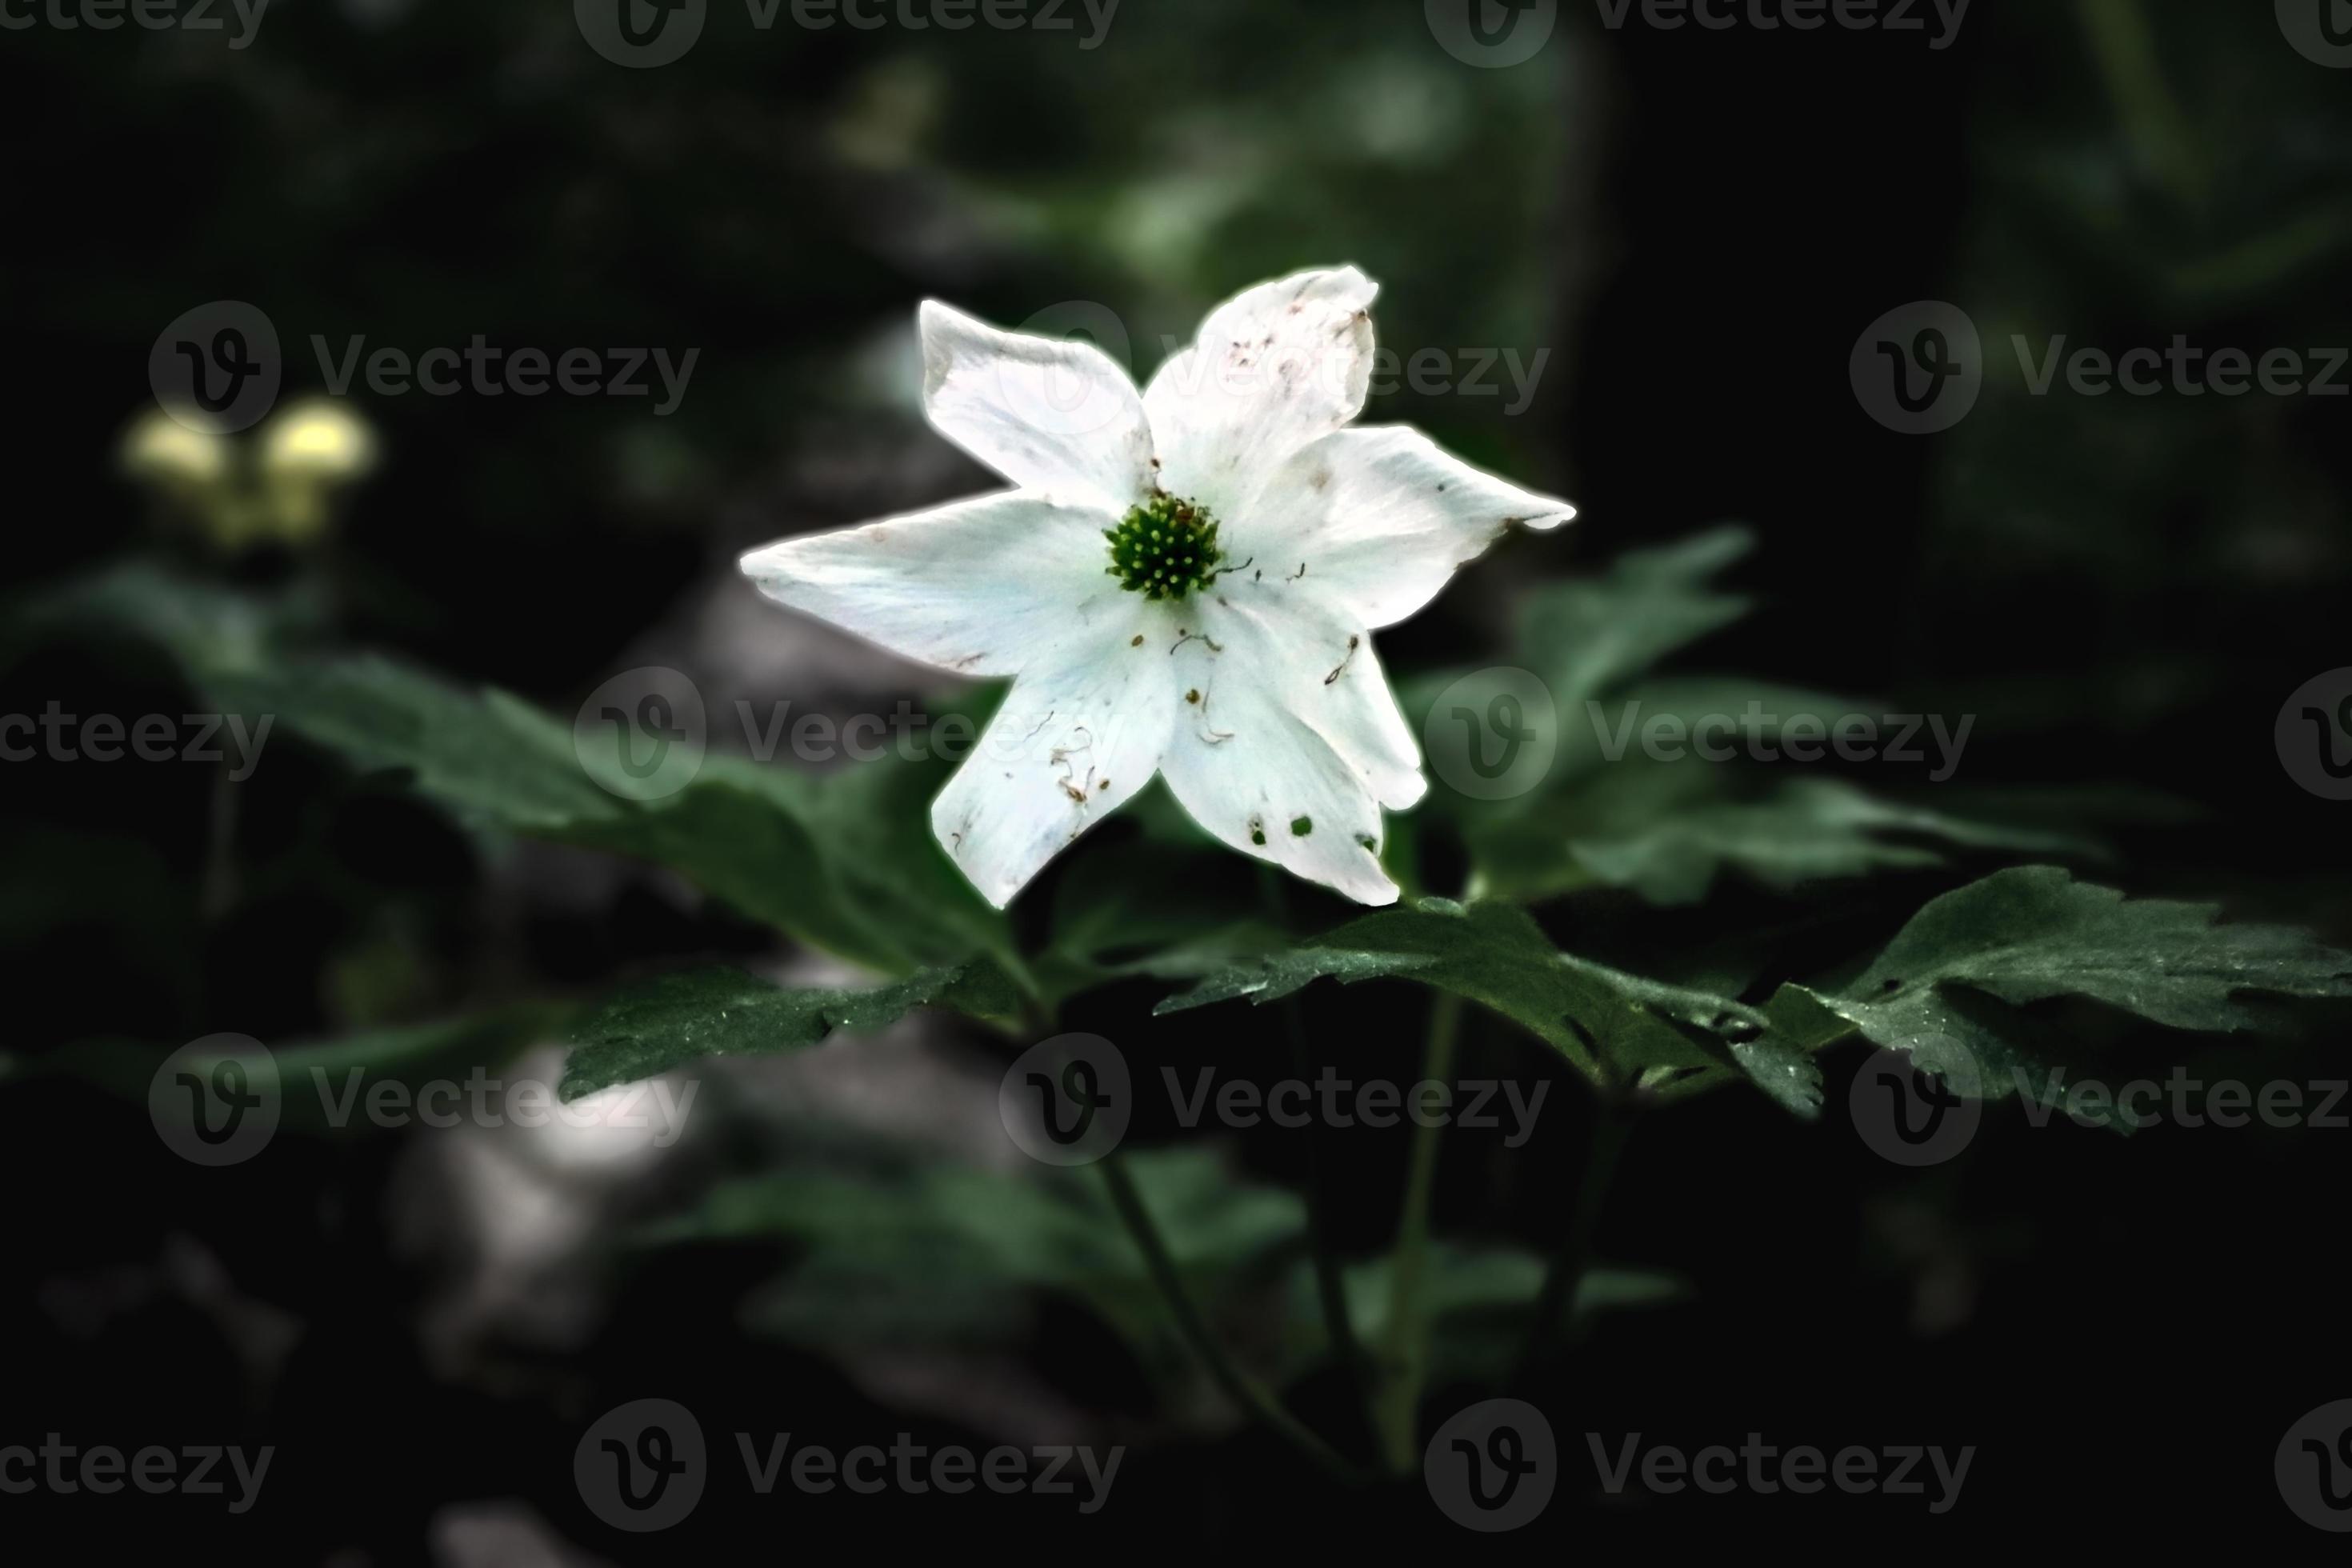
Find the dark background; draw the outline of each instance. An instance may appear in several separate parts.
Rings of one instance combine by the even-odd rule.
[[[614,669],[672,662],[724,695],[774,692],[787,667],[835,706],[931,688],[760,610],[730,569],[743,547],[963,493],[985,482],[911,407],[913,304],[934,295],[1009,325],[1067,300],[1107,303],[1135,333],[1139,374],[1217,298],[1297,267],[1353,260],[1381,280],[1384,345],[1552,349],[1535,404],[1397,392],[1372,409],[1584,507],[1583,521],[1382,639],[1396,670],[1491,651],[1516,577],[1577,569],[1735,517],[1762,539],[1741,579],[1765,604],[1718,662],[1980,721],[1956,791],[2121,784],[2176,804],[2115,825],[2123,854],[2100,879],[2352,937],[2344,812],[2293,785],[2270,739],[2286,694],[2347,658],[2344,405],[2313,399],[2027,396],[2006,340],[2308,349],[2351,342],[2352,79],[2289,48],[2266,5],[1977,3],[1948,51],[1916,33],[1607,30],[1580,4],[1533,62],[1480,71],[1443,52],[1415,5],[1127,0],[1097,51],[1067,34],[753,31],[725,4],[683,62],[629,72],[591,53],[561,4],[277,4],[251,48],[134,30],[0,36],[10,238],[0,269],[13,352],[11,570],[26,595],[141,551],[256,584],[303,569],[265,552],[218,561],[114,463],[164,323],[214,298],[260,304],[288,343],[288,391],[319,390],[306,341],[700,347],[679,412],[601,398],[361,400],[386,454],[321,548],[342,636],[569,710]],[[2340,1302],[2346,1130],[2032,1131],[2003,1107],[1961,1161],[1914,1176],[1877,1162],[1834,1115],[1809,1129],[1721,1094],[1638,1130],[1601,1229],[1601,1252],[1686,1275],[1690,1300],[1608,1320],[1532,1397],[1569,1448],[1567,1491],[1526,1535],[1481,1542],[1439,1520],[1418,1486],[1343,1494],[1265,1438],[1171,1425],[1127,1353],[1093,1324],[1043,1310],[1002,1375],[1138,1443],[1101,1517],[1032,1499],[709,1498],[677,1531],[625,1539],[582,1509],[568,1469],[578,1426],[626,1397],[677,1397],[713,1432],[791,1430],[840,1447],[901,1431],[984,1446],[1004,1424],[982,1377],[948,1415],[742,1327],[735,1305],[766,1267],[716,1247],[660,1261],[555,1242],[520,1305],[499,1295],[499,1237],[549,1237],[537,1217],[478,1224],[466,1164],[403,1136],[318,1143],[231,1173],[192,1173],[153,1141],[136,1105],[50,1079],[3,1086],[0,1441],[278,1443],[260,1507],[234,1521],[183,1499],[0,1497],[0,1528],[62,1527],[75,1541],[224,1543],[263,1562],[730,1561],[811,1548],[804,1520],[852,1548],[1496,1547],[1754,1538],[1906,1546],[1933,1538],[2133,1544],[2218,1530],[2246,1546],[2313,1546],[2272,1485],[2271,1450],[2295,1417],[2351,1391]],[[765,955],[773,940],[646,873],[551,849],[490,855],[393,784],[355,780],[286,737],[240,803],[241,899],[225,914],[200,907],[210,775],[176,766],[6,765],[7,1053],[27,1059],[89,1039],[312,1036],[524,994],[567,994],[690,954]],[[1589,1496],[1585,1430],[1662,1442],[1977,1446],[1960,1508],[1931,1519],[1922,1499]],[[1846,357],[1865,324],[1921,298],[1969,310],[1990,348],[1984,402],[1947,436],[1894,436],[1856,405]],[[1517,1154],[1448,1147],[1442,1227],[1547,1240],[1573,1186],[1586,1108],[1563,1081],[1565,1113]],[[171,667],[121,643],[33,630],[11,629],[0,710],[179,711]],[[1070,1016],[1147,1061],[1184,1049],[1250,1076],[1280,1049],[1273,1014],[1230,1011],[1177,1046],[1139,987],[1098,994]],[[1376,986],[1314,994],[1317,1037],[1392,1077],[1412,1076],[1420,1002]],[[2254,1079],[2343,1078],[2340,1024],[2284,1046],[2154,1041],[2147,1058]],[[1382,1242],[1403,1144],[1364,1132],[1334,1142],[1353,1249]],[[566,1199],[604,1226],[664,1213],[741,1151],[701,1147],[652,1176]],[[1254,1133],[1242,1157],[1270,1178],[1297,1175],[1296,1141]],[[1301,1385],[1300,1409],[1344,1430],[1328,1375]],[[1907,910],[1949,880],[1898,877],[1874,895]]]

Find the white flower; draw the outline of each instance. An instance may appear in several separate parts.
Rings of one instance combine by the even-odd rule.
[[[1210,313],[1192,346],[1170,357],[1140,396],[1117,363],[1090,345],[1003,332],[934,301],[921,307],[926,407],[936,427],[1018,488],[907,516],[782,542],[744,556],[742,569],[765,594],[911,658],[961,674],[1013,678],[1013,686],[981,742],[932,805],[935,834],[978,890],[1002,908],[1058,852],[1160,774],[1199,825],[1230,846],[1372,905],[1398,896],[1379,861],[1383,807],[1410,808],[1426,793],[1419,751],[1374,654],[1370,633],[1416,614],[1510,524],[1549,530],[1575,510],[1463,464],[1407,426],[1344,428],[1363,408],[1372,363],[1371,280],[1345,268],[1303,273],[1249,289]]]

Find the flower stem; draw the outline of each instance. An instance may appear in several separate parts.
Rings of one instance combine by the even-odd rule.
[[[2194,205],[2204,200],[2210,182],[2194,132],[2165,77],[2147,16],[2137,0],[2083,0],[2077,11],[2094,62],[2107,91],[2126,143],[2145,170],[2179,201]]]
[[[1318,1125],[1312,1118],[1304,1131],[1305,1190],[1309,1241],[1319,1304],[1332,1353],[1344,1369],[1367,1431],[1374,1430],[1372,1374],[1352,1321],[1346,1295],[1344,1277],[1331,1237],[1327,1184],[1324,1178]],[[1310,1081],[1314,1064],[1301,1009],[1295,996],[1284,998],[1279,1005],[1294,1072],[1302,1084]],[[1261,892],[1271,917],[1286,933],[1289,928],[1289,903],[1278,876],[1268,867],[1260,865]]]
[[[236,843],[240,799],[238,784],[229,777],[230,763],[224,759],[212,777],[208,803],[204,865],[200,886],[200,910],[205,921],[218,921],[229,912],[236,901]]]
[[[1368,1430],[1372,1424],[1372,1381],[1362,1347],[1353,1327],[1338,1254],[1330,1239],[1327,1184],[1324,1179],[1316,1126],[1310,1121],[1305,1131],[1306,1169],[1305,1181],[1309,1241],[1319,1302],[1333,1356],[1342,1364]],[[1296,1074],[1303,1083],[1309,1079],[1312,1067],[1307,1041],[1295,998],[1281,1003]]]
[[[1113,1205],[1142,1255],[1152,1278],[1167,1303],[1180,1332],[1213,1381],[1238,1405],[1297,1448],[1335,1479],[1352,1485],[1363,1479],[1359,1471],[1284,1407],[1278,1400],[1233,1361],[1202,1316],[1186,1291],[1172,1255],[1118,1155],[1113,1152],[1097,1164]]]
[[[1574,1297],[1591,1261],[1591,1244],[1601,1207],[1631,1125],[1631,1106],[1605,1089],[1600,1100],[1570,1220],[1559,1248],[1553,1257],[1531,1317],[1517,1368],[1521,1379],[1538,1369],[1555,1352],[1572,1311]]]
[[[1424,1317],[1423,1286],[1430,1236],[1430,1221],[1442,1129],[1435,1118],[1416,1124],[1391,1272],[1390,1297],[1378,1359],[1382,1380],[1374,1402],[1374,1420],[1384,1462],[1393,1473],[1408,1473],[1419,1465],[1417,1412],[1428,1373],[1428,1326]],[[1421,1079],[1450,1083],[1463,1005],[1460,996],[1440,992],[1433,1003]]]

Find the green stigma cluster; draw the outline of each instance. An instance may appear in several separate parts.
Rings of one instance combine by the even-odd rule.
[[[1206,509],[1164,493],[1129,512],[1116,529],[1103,531],[1110,543],[1112,564],[1107,569],[1128,590],[1142,593],[1150,600],[1181,600],[1194,589],[1206,589],[1213,580],[1220,559],[1217,522]]]

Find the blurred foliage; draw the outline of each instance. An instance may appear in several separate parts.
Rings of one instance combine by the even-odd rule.
[[[746,1045],[798,1048],[1001,974],[973,1010],[1140,1018],[1150,1002],[1252,995],[1265,1016],[1226,1008],[1185,1047],[1275,1058],[1276,1021],[1313,999],[1312,1047],[1402,1072],[1401,999],[1427,987],[1482,1004],[1465,1047],[1649,1084],[1656,1098],[1748,1081],[1805,1110],[1855,1037],[2025,1069],[2086,1121],[2068,1091],[2093,1053],[2248,1071],[2244,1026],[2296,1023],[2273,999],[2342,997],[2342,956],[2212,911],[2115,893],[2069,871],[2352,931],[2334,812],[2277,770],[2265,731],[2281,694],[2340,661],[2352,460],[2321,399],[2032,396],[2011,336],[2162,347],[2176,335],[2256,352],[2352,342],[2341,284],[2352,246],[2352,100],[2284,45],[2263,7],[2203,0],[1979,7],[1949,54],[1912,61],[1859,36],[1602,35],[1575,6],[1541,65],[1465,69],[1432,45],[1418,5],[1127,1],[1109,45],[987,32],[749,32],[738,13],[677,68],[622,71],[583,49],[566,6],[279,1],[254,49],[190,37],[12,32],[10,204],[24,238],[0,259],[36,388],[14,428],[27,582],[0,628],[1,709],[277,714],[263,776],[235,785],[215,769],[11,768],[0,913],[26,1015],[0,1058],[0,1085],[89,1181],[63,1182],[37,1138],[14,1168],[40,1308],[12,1302],[11,1342],[78,1414],[112,1389],[234,1362],[141,1318],[84,1344],[43,1315],[74,1279],[200,1234],[248,1292],[300,1315],[293,1396],[341,1401],[310,1495],[406,1561],[376,1477],[473,1499],[517,1486],[504,1428],[462,1400],[427,1404],[445,1371],[400,1358],[424,1316],[371,1215],[385,1205],[384,1138],[329,1144],[229,1202],[154,1155],[136,1100],[164,1045],[229,1024],[371,1083],[584,1041],[576,1088]],[[596,787],[558,720],[597,679],[654,657],[734,663],[729,679],[780,679],[723,632],[707,591],[743,546],[985,483],[922,426],[913,388],[912,301],[948,297],[1002,323],[1101,330],[1139,372],[1234,287],[1306,264],[1349,260],[1384,283],[1381,342],[1555,351],[1524,416],[1407,382],[1370,416],[1427,426],[1450,447],[1589,504],[1578,534],[1469,574],[1435,613],[1382,640],[1417,719],[1451,677],[1506,658],[1538,674],[1572,721],[1587,704],[1737,713],[1751,698],[1783,716],[1891,708],[1983,715],[1962,784],[1793,769],[1604,760],[1566,724],[1543,789],[1493,805],[1433,797],[1390,845],[1417,891],[1463,896],[1356,919],[1305,889],[1271,895],[1159,794],[1106,826],[1008,916],[987,910],[936,851],[919,811],[940,764],[885,763],[824,778],[715,755],[689,790],[640,805]],[[2327,1318],[2307,1205],[2278,1194],[2332,1190],[2326,1139],[2229,1149],[2058,1139],[1906,1184],[1727,1096],[1619,1185],[1627,1229],[1675,1270],[1594,1267],[1578,1310],[1696,1296],[1560,1392],[1664,1430],[1787,1407],[2006,1431],[2034,1506],[2066,1474],[2078,1489],[2227,1496],[2259,1468],[2176,1442],[2176,1378],[2046,1418],[2049,1325],[2091,1323],[2115,1364],[2176,1364],[2184,1325],[2292,1345]],[[1098,1192],[1083,1175],[970,1168],[928,1150],[814,1150],[699,1201],[656,1190],[660,1334],[625,1331],[571,1368],[625,1383],[703,1358],[730,1386],[777,1386],[728,1335],[740,1279],[683,1260],[743,1249],[744,1324],[828,1355],[1052,1339],[1073,1304],[1159,1374],[1179,1376],[1172,1342]],[[688,397],[661,419],[641,401],[410,396],[349,400],[374,435],[366,487],[287,507],[267,476],[296,454],[272,439],[184,443],[152,418],[124,454],[135,492],[104,489],[156,330],[193,303],[247,299],[278,328],[288,418],[320,386],[313,338],[703,349]],[[1304,1248],[1295,1153],[1190,1143],[1128,1162],[1216,1324],[1304,1400],[1334,1363]],[[1450,1155],[1426,1282],[1438,1383],[1501,1376],[1556,1243],[1578,1129],[1485,1163]],[[1948,436],[1906,442],[1863,419],[1843,382],[1853,332],[1905,300],[1948,298],[1976,316],[1990,373],[1975,413]],[[1389,1329],[1392,1151],[1344,1166],[1345,1290],[1360,1334]],[[881,990],[765,979],[792,942],[829,951]],[[1202,1495],[1257,1482],[1296,1514],[1288,1473],[1218,1452]],[[2211,1433],[2269,1421],[2275,1388],[2231,1387]],[[428,1413],[452,1461],[369,1447]],[[1823,1347],[1942,1382],[1824,1375]],[[193,1382],[187,1418],[214,1420],[236,1390]],[[1769,680],[1708,673],[1734,638]]]

